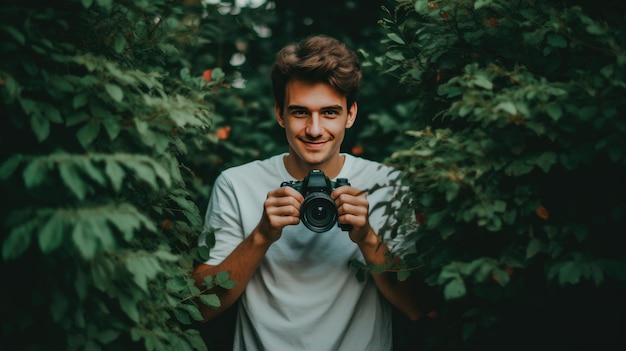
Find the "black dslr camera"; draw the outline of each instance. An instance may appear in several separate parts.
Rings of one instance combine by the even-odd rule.
[[[337,209],[334,201],[329,195],[335,188],[346,185],[350,185],[347,178],[338,178],[336,182],[331,181],[321,170],[313,170],[301,181],[291,181],[283,182],[280,186],[289,186],[299,191],[305,198],[300,211],[300,218],[306,227],[315,232],[320,233],[328,231],[337,223],[338,215]],[[345,231],[349,231],[351,226],[338,223],[340,228]]]

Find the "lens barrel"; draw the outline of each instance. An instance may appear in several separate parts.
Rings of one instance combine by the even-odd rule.
[[[306,227],[315,232],[320,233],[326,232],[334,227],[337,222],[338,215],[335,203],[330,196],[322,192],[308,193],[301,207],[301,220]]]

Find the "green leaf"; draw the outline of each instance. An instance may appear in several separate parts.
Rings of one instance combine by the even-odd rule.
[[[57,110],[54,106],[47,104],[43,105],[42,106],[43,114],[47,117],[49,121],[55,123],[59,123],[59,124],[63,123],[63,119],[58,109]]]
[[[557,161],[557,157],[556,153],[552,152],[544,152],[537,160],[537,164],[543,171],[547,173],[550,169]]]
[[[111,252],[115,251],[116,245],[114,235],[110,227],[106,223],[105,217],[101,216],[101,214],[90,211],[89,214],[84,216],[84,230],[88,233],[100,243],[99,247],[101,247],[107,252]]]
[[[103,329],[105,330],[100,330],[96,336],[96,339],[100,342],[104,344],[109,344],[116,340],[120,335],[121,334],[119,331],[111,329]]]
[[[38,142],[42,142],[48,138],[50,131],[50,122],[39,114],[35,114],[30,118],[31,128],[34,133],[36,137]]]
[[[98,240],[90,233],[86,229],[82,220],[79,220],[75,225],[72,232],[72,238],[74,243],[85,260],[91,260],[95,255],[97,251],[98,247]]]
[[[119,299],[120,305],[122,309],[133,322],[139,323],[140,318],[136,300],[131,298],[124,294],[120,294]]]
[[[126,45],[126,39],[123,35],[118,33],[115,37],[113,44],[114,51],[119,54],[120,52],[121,54]]]
[[[71,126],[77,125],[83,123],[89,119],[90,117],[87,113],[83,112],[78,112],[68,116],[66,119],[66,126],[70,127]]]
[[[558,34],[551,34],[547,36],[547,41],[549,45],[559,48],[566,48],[567,46],[567,42],[564,37]]]
[[[581,277],[581,271],[579,265],[572,261],[568,261],[563,263],[559,267],[559,273],[558,278],[559,282],[562,286],[568,284],[575,284],[579,282]]]
[[[105,215],[108,221],[116,226],[120,231],[122,233],[125,240],[129,241],[133,238],[135,230],[141,229],[142,219],[144,224],[149,223],[135,208],[130,205],[122,204],[112,211],[108,211]],[[147,226],[145,226],[149,229],[153,229]]]
[[[385,56],[389,58],[389,59],[396,60],[400,61],[405,60],[404,56],[401,51],[395,50],[393,50],[386,53]],[[416,78],[418,78],[417,76]]]
[[[203,351],[208,351],[207,345],[206,344],[203,338],[200,334],[197,329],[188,328],[190,329],[185,330],[185,335],[194,350]]]
[[[587,32],[591,34],[600,35],[604,35],[606,32],[603,28],[596,23],[591,23],[586,26],[586,28]]]
[[[542,241],[536,238],[532,238],[529,242],[526,249],[526,258],[528,259],[533,257],[537,254],[543,251],[543,245]]]
[[[453,279],[446,284],[444,288],[444,295],[446,300],[450,300],[462,297],[466,294],[466,288],[463,279]]]
[[[166,286],[168,290],[177,292],[182,290],[188,286],[187,282],[186,280],[181,278],[182,277],[175,277],[168,279],[166,282]]]
[[[16,154],[11,156],[4,162],[0,166],[0,180],[5,180],[9,178],[15,171],[24,158],[22,154]]]
[[[142,289],[148,293],[148,281],[154,278],[162,269],[158,261],[155,257],[145,254],[140,256],[130,256],[125,262],[126,269],[133,274],[135,283]]]
[[[501,110],[511,115],[516,115],[517,113],[517,109],[514,104],[510,101],[505,101],[507,102],[500,102],[497,106],[496,104],[495,109],[496,111]]]
[[[399,281],[404,281],[410,277],[411,273],[411,271],[409,270],[401,270],[397,272],[397,277],[395,278]]]
[[[86,105],[88,101],[88,94],[84,92],[83,92],[74,96],[73,100],[72,101],[72,105],[74,109],[78,109]]]
[[[390,39],[395,42],[399,44],[405,44],[405,41],[399,36],[395,33],[388,33],[387,35],[389,39]]]
[[[96,121],[91,121],[79,129],[76,135],[78,140],[83,147],[86,148],[96,139],[99,133],[100,127],[100,123]]]
[[[110,83],[106,83],[104,86],[106,91],[112,99],[116,102],[121,102],[123,99],[124,95],[123,91],[118,85]]]
[[[172,185],[171,175],[163,165],[157,162],[151,162],[151,165],[154,170],[156,175],[163,181],[164,185],[168,187]],[[185,200],[184,204],[186,205],[185,208],[193,210],[197,209],[196,208],[195,204],[191,202]]]
[[[12,76],[8,75],[4,75],[4,83],[5,83],[4,87],[9,94],[9,96],[13,99],[19,97],[19,96],[21,92],[22,88],[18,83]]]
[[[175,318],[180,322],[185,325],[187,325],[191,324],[191,319],[188,313],[187,312],[177,308],[176,308],[172,310],[173,313]]]
[[[113,161],[107,161],[105,167],[105,172],[115,191],[119,192],[121,189],[125,175],[124,169],[120,166],[119,166],[117,162]]]
[[[493,84],[487,77],[483,75],[477,74],[478,75],[474,76],[471,82],[472,83],[477,86],[481,87],[485,89],[490,90],[493,88]]]
[[[30,189],[34,188],[42,183],[47,179],[48,171],[48,164],[38,159],[36,159],[27,164],[22,174],[24,181],[26,187]]]
[[[158,250],[154,252],[153,251],[153,255],[162,261],[170,262],[174,262],[178,260],[180,257],[168,251],[162,250]]]
[[[551,103],[546,106],[546,113],[555,121],[557,121],[562,117],[563,113],[562,109],[560,105],[555,103]]]
[[[205,294],[199,296],[199,300],[204,304],[210,307],[212,307],[217,308],[221,306],[221,303],[218,296],[215,294]]]
[[[106,183],[106,179],[101,170],[92,163],[89,159],[86,159],[80,162],[80,166],[82,166],[82,171],[86,174],[93,180],[100,185],[104,186]]]
[[[61,177],[64,183],[76,196],[80,200],[84,200],[87,192],[88,187],[84,182],[79,175],[75,164],[69,163],[60,163],[58,166]]]
[[[112,0],[96,0],[97,4],[102,7],[108,10],[111,9],[112,5]]]
[[[2,253],[3,259],[7,261],[17,258],[23,254],[27,249],[30,245],[32,237],[32,232],[34,228],[35,222],[31,222],[14,228],[11,231],[8,236],[4,241],[2,247]]]
[[[19,44],[24,45],[26,41],[26,39],[24,35],[19,31],[15,28],[11,26],[4,25],[0,27],[0,28],[11,35]]]
[[[66,229],[65,222],[58,214],[53,214],[43,226],[38,234],[38,242],[42,253],[47,254],[53,251],[59,247],[62,243],[64,234]]]
[[[121,126],[118,120],[112,117],[108,118],[106,118],[102,121],[102,125],[103,125],[110,139],[112,140],[116,139],[119,134],[121,130]]]
[[[159,187],[156,181],[156,175],[152,167],[149,166],[142,162],[131,162],[124,165],[133,171],[137,177],[147,182],[147,183],[155,189]]]
[[[110,259],[100,256],[99,258],[93,261],[90,267],[91,269],[91,276],[90,278],[96,288],[102,291],[107,291],[109,284],[111,283],[110,278],[114,273],[117,269]]]
[[[191,315],[191,316],[194,320],[199,321],[203,320],[203,318],[198,307],[194,304],[185,304],[181,306]]]
[[[225,77],[226,76],[224,71],[219,67],[214,67],[212,73],[212,81],[218,81]]]

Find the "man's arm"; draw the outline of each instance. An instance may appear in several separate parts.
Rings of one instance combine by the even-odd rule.
[[[221,271],[226,271],[230,272],[230,279],[238,282],[233,288],[228,289],[217,287],[208,292],[217,294],[222,305],[218,308],[212,308],[202,303],[199,303],[200,309],[205,321],[208,321],[233,305],[241,295],[271,244],[271,243],[257,228],[243,241],[234,250],[223,262],[218,265],[210,265],[202,263],[197,266],[193,273],[193,277],[196,281],[196,285],[200,287],[205,277],[210,276],[214,276]]]
[[[201,287],[205,277],[215,275],[221,271],[230,271],[230,279],[238,282],[232,289],[217,287],[207,292],[216,294],[220,298],[221,306],[216,309],[199,302],[200,310],[206,322],[233,305],[242,294],[246,287],[272,243],[279,239],[285,226],[299,223],[299,214],[300,204],[303,200],[303,196],[295,189],[288,187],[283,187],[269,192],[265,201],[263,214],[257,227],[218,265],[199,264],[192,273],[197,286]]]
[[[394,265],[399,262],[399,257],[390,254],[390,250],[376,233],[369,223],[369,203],[365,192],[350,186],[345,186],[334,189],[333,194],[337,205],[340,223],[353,225],[349,235],[351,240],[357,244],[364,257],[365,261],[374,265],[381,265],[389,263],[389,260],[393,260]],[[423,306],[421,306],[415,293],[415,285],[412,279],[401,281],[397,280],[395,272],[388,271],[380,273],[371,273],[377,287],[382,294],[390,303],[401,311],[411,320],[418,320],[423,314]]]
[[[407,316],[412,321],[418,320],[424,313],[423,308],[420,304],[417,297],[413,280],[409,278],[403,281],[398,280],[395,272],[389,271],[378,273],[372,273],[371,275],[378,289],[387,300]],[[367,234],[357,244],[365,259],[369,263],[375,265],[382,265],[387,264],[389,260],[394,260],[396,264],[400,260],[396,255],[391,256],[388,248],[378,235],[370,227]]]

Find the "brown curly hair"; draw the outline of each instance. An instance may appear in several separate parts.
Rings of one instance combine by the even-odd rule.
[[[362,74],[361,68],[356,53],[350,49],[343,43],[336,39],[325,35],[315,35],[304,39],[300,42],[287,45],[277,53],[271,72],[272,85],[275,101],[282,111],[284,103],[286,86],[289,81],[295,79],[314,83],[321,82],[327,83],[336,91],[346,97],[348,109],[358,96]]]

